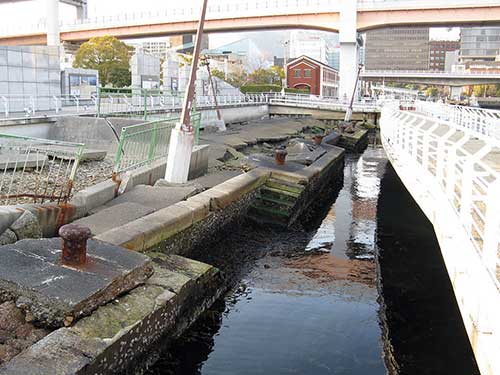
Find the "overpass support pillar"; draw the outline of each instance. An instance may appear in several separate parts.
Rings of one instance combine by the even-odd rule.
[[[452,99],[456,100],[460,100],[463,91],[463,87],[459,86],[450,86],[450,95]]]
[[[354,89],[358,68],[358,51],[357,32],[356,28],[357,24],[357,1],[349,0],[341,0],[339,39],[340,45],[340,56],[339,73],[340,77],[339,88],[339,100],[350,100]]]
[[[46,0],[46,16],[47,38],[47,46],[59,46],[60,44],[59,14],[59,0]]]

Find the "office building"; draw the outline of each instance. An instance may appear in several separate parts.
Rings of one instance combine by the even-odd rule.
[[[446,53],[449,52],[458,51],[460,48],[460,41],[435,40],[431,40],[429,43],[429,69],[432,71],[445,71],[446,65]]]
[[[396,27],[388,28],[366,31],[365,60],[365,70],[420,70],[424,71],[429,70],[429,28]]]
[[[464,28],[461,28],[460,53],[460,62],[477,61],[495,61],[495,57],[499,54],[500,48],[500,27],[468,27]]]

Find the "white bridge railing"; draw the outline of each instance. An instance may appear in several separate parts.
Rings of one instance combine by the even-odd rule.
[[[457,126],[463,129],[469,130],[484,136],[494,138],[500,141],[500,111],[491,110],[474,107],[449,105],[434,102],[418,101],[415,104],[416,111],[422,114],[444,121],[453,126]]]
[[[270,100],[269,104],[308,108],[313,108],[327,110],[340,110],[344,111],[349,108],[349,104],[345,101],[340,101],[336,98],[315,97],[307,95],[299,96],[290,95],[271,99]],[[353,105],[353,112],[378,112],[381,108],[373,101],[356,101]]]
[[[388,104],[383,107],[380,123],[382,144],[399,176],[433,225],[440,244],[441,250],[469,338],[482,374],[500,374],[500,320],[498,316],[500,309],[500,142],[491,136],[494,122],[483,122],[484,113],[462,108],[451,109],[444,105],[427,106],[427,113],[400,110],[398,105]],[[454,115],[463,112],[467,115]]]

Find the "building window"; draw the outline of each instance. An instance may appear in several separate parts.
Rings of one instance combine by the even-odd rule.
[[[305,69],[304,72],[304,77],[306,78],[310,78],[311,76],[311,69]]]
[[[301,70],[299,69],[295,69],[294,72],[294,77],[296,78],[300,78],[301,76]]]

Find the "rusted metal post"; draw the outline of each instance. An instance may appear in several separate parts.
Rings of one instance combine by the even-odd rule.
[[[275,161],[277,165],[284,165],[286,159],[287,153],[286,149],[282,148],[277,148],[279,149],[275,149]]]
[[[196,41],[193,56],[190,75],[187,88],[184,99],[183,107],[180,121],[181,129],[186,132],[192,132],[192,128],[190,120],[190,113],[193,105],[193,101],[195,89],[195,85],[197,70],[203,35],[203,30],[205,19],[208,0],[203,0],[202,10],[196,36]]]
[[[62,264],[75,267],[86,265],[86,249],[87,241],[91,236],[90,228],[75,224],[68,224],[63,226],[59,230],[59,234],[62,239],[62,256],[61,260]]]

